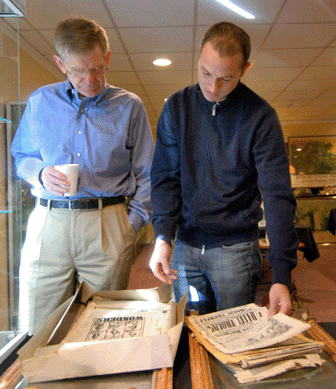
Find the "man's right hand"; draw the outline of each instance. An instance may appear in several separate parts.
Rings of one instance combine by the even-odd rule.
[[[65,196],[63,195],[69,191],[70,184],[67,180],[67,176],[63,174],[58,171],[52,166],[47,166],[41,171],[40,178],[45,189],[58,196]]]
[[[161,281],[165,283],[173,284],[173,281],[177,279],[177,270],[170,269],[170,262],[172,257],[173,249],[166,241],[160,239],[156,239],[155,245],[153,253],[149,265],[155,277]]]

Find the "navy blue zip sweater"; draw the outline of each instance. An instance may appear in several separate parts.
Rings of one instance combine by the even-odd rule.
[[[263,198],[266,221],[266,229],[270,243],[268,256],[273,272],[273,283],[280,283],[290,286],[290,272],[296,265],[298,239],[293,223],[296,204],[291,188],[288,157],[286,150],[281,127],[275,110],[264,100],[240,82],[235,89],[222,102],[212,103],[204,98],[198,84],[186,88],[170,96],[162,111],[157,128],[155,152],[151,171],[152,187],[151,195],[153,212],[152,222],[156,236],[169,242],[176,237],[188,245],[205,249],[248,241],[258,238],[258,223],[262,217],[261,202]]]

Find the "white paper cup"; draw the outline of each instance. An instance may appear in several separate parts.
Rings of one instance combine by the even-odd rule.
[[[67,176],[67,180],[70,184],[70,186],[69,191],[64,194],[66,196],[75,196],[77,192],[78,176],[79,165],[77,164],[64,164],[62,165],[58,165],[54,166],[55,169],[64,174]]]

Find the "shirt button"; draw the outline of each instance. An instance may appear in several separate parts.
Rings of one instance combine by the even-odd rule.
[[[81,134],[83,132],[79,131],[78,130],[78,134]]]
[[[77,156],[80,157],[81,155],[81,153],[77,153]]]

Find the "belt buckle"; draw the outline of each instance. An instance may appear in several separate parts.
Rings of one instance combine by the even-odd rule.
[[[74,209],[78,209],[85,210],[91,209],[93,207],[90,207],[90,200],[88,199],[76,199],[78,200],[73,200]]]

